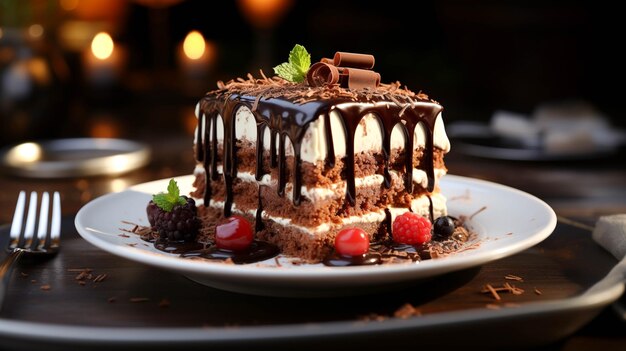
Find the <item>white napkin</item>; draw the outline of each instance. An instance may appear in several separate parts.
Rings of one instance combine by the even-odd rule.
[[[622,260],[626,255],[626,214],[616,214],[618,215],[603,216],[599,218],[593,231],[592,236],[593,239],[604,248],[614,255],[618,260]]]

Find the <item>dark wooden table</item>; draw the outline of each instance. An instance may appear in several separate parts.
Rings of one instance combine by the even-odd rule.
[[[139,328],[155,327],[164,328],[196,327],[211,330],[259,326],[346,321],[357,323],[392,323],[394,312],[405,303],[415,306],[423,318],[443,312],[499,308],[523,308],[529,302],[565,299],[575,296],[603,277],[617,261],[592,241],[591,232],[560,222],[553,235],[541,244],[516,255],[473,269],[451,274],[409,287],[380,294],[348,298],[299,300],[249,296],[225,292],[200,285],[177,274],[138,264],[101,251],[81,239],[73,229],[73,217],[81,206],[98,196],[146,181],[188,174],[193,168],[190,136],[149,142],[154,150],[153,160],[149,166],[116,178],[100,177],[55,180],[24,179],[5,175],[0,176],[0,204],[5,210],[0,212],[0,224],[10,223],[18,190],[61,191],[64,218],[63,249],[59,256],[49,261],[18,266],[15,270],[0,316],[0,320],[48,323],[54,325],[79,325],[96,328],[116,327]],[[469,157],[453,151],[446,160],[450,173],[484,179],[512,186],[537,196],[552,206],[558,215],[591,225],[601,215],[626,213],[626,167],[619,156],[593,161],[561,162],[516,162],[491,160]],[[613,350],[626,349],[626,324],[609,306],[581,330],[564,330],[559,340],[535,340],[522,333],[524,340],[498,340],[498,335],[484,342],[484,349],[505,345],[513,350],[518,345],[531,345],[540,349],[568,351],[594,349]],[[338,336],[301,345],[292,340],[270,346],[287,349],[293,346],[306,349],[356,346],[370,348],[386,345],[410,345],[406,335],[392,334],[345,340]],[[485,284],[502,284],[507,274],[519,275],[524,281],[514,283],[526,291],[520,295],[505,294],[500,304],[480,291]],[[468,336],[461,330],[440,344],[446,346],[463,345]],[[58,347],[44,340],[31,343],[33,348],[42,349]],[[91,270],[91,278],[76,279],[84,267]],[[0,340],[0,349],[16,344]],[[102,281],[94,282],[95,276],[107,274]],[[0,231],[3,236],[8,232],[6,224]],[[446,338],[445,331],[438,331],[441,337]]]

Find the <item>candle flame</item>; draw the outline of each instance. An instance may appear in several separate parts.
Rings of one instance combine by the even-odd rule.
[[[93,39],[91,45],[91,50],[95,57],[101,60],[104,60],[108,58],[112,55],[114,48],[114,43],[111,37],[108,33],[104,32],[99,32]]]
[[[186,56],[191,59],[195,60],[201,58],[204,54],[206,48],[206,44],[204,39],[201,33],[194,30],[189,33],[186,37],[183,44],[183,49]]]

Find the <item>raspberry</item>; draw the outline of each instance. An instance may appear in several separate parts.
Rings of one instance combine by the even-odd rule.
[[[349,256],[359,256],[368,252],[370,243],[369,242],[369,238],[365,231],[359,228],[347,228],[340,231],[337,235],[335,241],[335,249],[340,255]]]
[[[253,231],[251,225],[243,216],[233,215],[217,225],[215,231],[215,239],[217,248],[235,251],[241,251],[247,249],[251,244],[253,240]]]
[[[431,222],[426,218],[412,212],[407,212],[395,218],[392,228],[393,232],[392,236],[394,241],[401,244],[420,245],[429,242],[431,239]]]
[[[181,197],[185,199],[185,204],[176,204],[169,212],[157,206],[155,202],[151,200],[147,207],[147,214],[150,225],[159,233],[160,239],[166,239],[170,241],[194,241],[197,235],[200,227],[200,222],[197,216],[197,211],[194,199],[184,196]]]

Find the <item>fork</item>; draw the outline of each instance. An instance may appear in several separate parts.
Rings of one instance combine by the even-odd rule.
[[[26,206],[26,191],[21,191],[18,197],[10,232],[10,238],[7,248],[8,255],[0,264],[0,302],[1,304],[11,268],[23,256],[37,258],[50,257],[54,255],[58,252],[60,245],[61,212],[60,197],[59,192],[54,192],[52,202],[52,209],[50,213],[50,196],[48,192],[42,193],[38,224],[36,226],[37,218],[37,210],[38,194],[32,191],[28,203],[28,211],[25,223],[23,219]],[[37,233],[35,237],[35,229],[37,229]],[[48,225],[50,218],[50,227]]]

